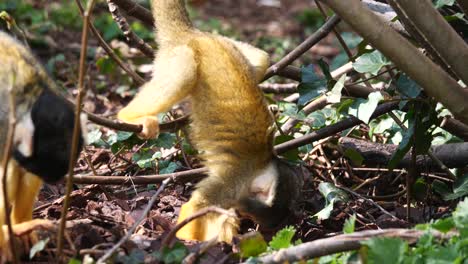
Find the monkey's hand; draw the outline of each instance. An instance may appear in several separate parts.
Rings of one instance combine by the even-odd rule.
[[[217,240],[231,243],[232,239],[239,232],[237,232],[239,225],[239,220],[235,217],[214,213],[210,213],[201,217],[194,219],[178,231],[176,235],[179,239],[188,240],[206,241],[217,237]],[[192,199],[181,207],[178,222],[179,223],[207,206],[202,205],[196,200],[192,198]],[[235,213],[234,208],[229,210]]]

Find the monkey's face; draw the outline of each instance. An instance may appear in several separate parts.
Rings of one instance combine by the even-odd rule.
[[[264,199],[259,199],[258,195],[247,197],[241,200],[240,213],[260,223],[262,227],[267,229],[274,228],[283,223],[288,216],[292,213],[297,206],[297,204],[300,199],[304,176],[301,170],[297,167],[278,158],[274,158],[273,161],[276,177],[269,177],[278,182],[268,185],[275,189],[268,192],[274,195],[274,197],[270,197],[271,201],[266,203]],[[261,184],[265,184],[264,180]]]
[[[22,143],[13,149],[13,156],[23,168],[35,174],[47,182],[55,182],[61,179],[67,172],[69,166],[75,115],[72,108],[65,100],[46,88],[42,92],[32,106],[30,113],[22,120],[17,120],[20,122],[15,133],[19,130],[29,130],[29,135],[23,131],[19,131],[19,135],[25,135],[30,137],[30,147],[21,147]],[[80,151],[83,143],[83,139],[80,132],[79,139],[79,146],[78,151]],[[24,138],[19,140],[28,141]],[[25,149],[31,149],[26,152]]]

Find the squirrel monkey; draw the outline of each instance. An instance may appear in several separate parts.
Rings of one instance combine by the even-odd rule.
[[[295,171],[275,156],[273,149],[273,140],[275,124],[263,94],[257,86],[262,79],[269,63],[269,58],[267,53],[250,45],[224,37],[200,31],[193,27],[188,17],[183,0],[152,0],[152,8],[156,30],[156,39],[159,45],[159,49],[155,56],[152,79],[144,85],[134,99],[118,113],[118,118],[126,122],[142,124],[144,129],[140,136],[148,138],[158,135],[158,122],[155,115],[168,110],[171,106],[185,98],[190,98],[192,104],[191,125],[191,138],[195,146],[200,152],[204,165],[208,170],[208,177],[199,182],[189,201],[182,206],[178,220],[180,222],[201,209],[213,205],[232,210],[251,216],[266,225],[273,226],[282,221],[298,196],[299,190],[293,183],[298,178]],[[189,240],[208,240],[218,236],[218,240],[230,242],[237,231],[240,221],[236,218],[212,213],[194,220],[182,228],[177,234],[177,238]]]
[[[4,153],[4,149],[6,142],[9,123],[10,103],[10,89],[13,93],[16,106],[15,110],[16,124],[12,149],[12,158],[9,162],[7,173],[7,186],[8,200],[10,204],[13,229],[27,228],[28,222],[33,226],[32,213],[34,203],[43,181],[50,182],[58,181],[66,174],[68,169],[74,123],[74,114],[73,109],[64,98],[58,95],[55,85],[48,76],[37,60],[32,56],[30,51],[6,33],[0,31],[0,60],[2,64],[0,68],[0,161]],[[0,195],[0,228],[0,253],[8,246],[8,233],[4,224],[6,211],[4,207],[3,195]],[[83,141],[80,135],[80,149]]]

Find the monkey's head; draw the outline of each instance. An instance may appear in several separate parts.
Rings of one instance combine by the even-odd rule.
[[[68,170],[70,159],[75,116],[73,109],[64,99],[53,92],[48,88],[43,88],[32,103],[29,111],[21,117],[19,117],[18,124],[15,131],[15,141],[17,142],[13,151],[13,156],[22,167],[38,176],[46,182],[55,182],[64,177]],[[83,137],[80,130],[78,151],[80,151],[83,143]]]
[[[242,214],[252,218],[264,228],[273,228],[283,223],[288,216],[295,210],[300,199],[302,190],[304,176],[300,168],[280,159],[275,157],[272,161],[267,169],[259,176],[254,181],[253,186],[263,186],[262,194],[256,191],[252,192],[250,196],[245,198],[240,201],[241,205],[239,209]]]

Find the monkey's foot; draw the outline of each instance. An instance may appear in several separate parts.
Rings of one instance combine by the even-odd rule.
[[[145,139],[149,139],[156,138],[159,134],[159,122],[156,116],[145,116],[135,119],[130,120],[125,118],[124,119],[125,115],[119,113],[119,118],[123,119],[122,120],[133,124],[137,124],[142,125],[142,131],[137,135],[141,138]]]
[[[206,241],[217,237],[217,240],[231,243],[233,237],[238,234],[239,220],[235,217],[223,215],[215,213],[210,213],[195,219],[187,224],[177,232],[176,236],[180,239],[187,240]],[[178,223],[189,217],[204,207],[194,206],[193,202],[189,201],[181,207]],[[234,215],[234,209],[230,209]]]

